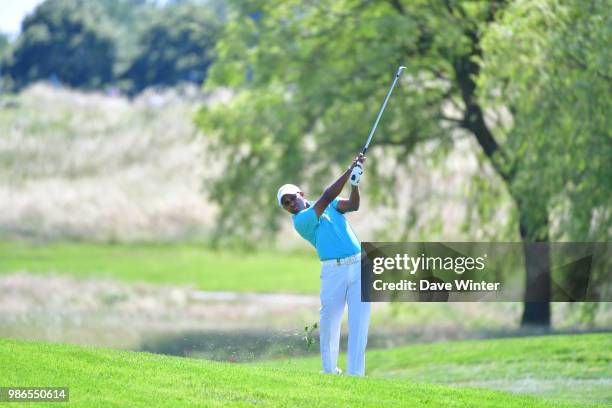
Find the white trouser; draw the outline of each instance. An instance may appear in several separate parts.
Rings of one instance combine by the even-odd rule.
[[[341,326],[345,306],[348,302],[348,321],[349,325],[348,338],[347,371],[349,375],[363,376],[365,372],[365,350],[367,342],[368,328],[371,306],[369,302],[361,302],[361,274],[360,261],[350,264],[339,265],[324,263],[321,270],[320,315],[320,347],[323,371],[327,373],[336,373]]]

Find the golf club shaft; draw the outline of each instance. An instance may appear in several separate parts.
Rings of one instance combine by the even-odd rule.
[[[371,130],[368,138],[365,145],[362,150],[362,155],[366,153],[370,143],[378,125],[380,119],[383,113],[388,101],[399,78],[402,72],[406,67],[400,66],[397,71],[394,78],[393,82],[383,103],[373,127]]]

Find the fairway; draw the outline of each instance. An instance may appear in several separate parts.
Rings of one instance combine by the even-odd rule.
[[[419,378],[357,378],[320,375],[314,367],[287,364],[283,362],[263,364],[233,364],[96,348],[89,348],[67,345],[0,339],[0,359],[3,363],[2,386],[70,386],[70,405],[59,404],[53,406],[103,407],[116,406],[148,407],[153,406],[263,406],[312,407],[349,406],[375,407],[388,406],[473,407],[546,407],[585,406],[582,404],[553,402],[534,397],[474,388],[460,388],[437,384],[418,383]],[[397,366],[409,367],[411,360],[399,360]]]
[[[558,335],[487,340],[478,340],[447,342],[409,346],[390,350],[372,350],[367,352],[367,371],[369,376],[409,380],[422,383],[439,383],[451,385],[488,388],[541,396],[553,401],[589,403],[612,405],[612,333],[601,334]],[[300,371],[315,371],[320,364],[317,357],[262,363]]]
[[[109,245],[85,243],[57,243],[36,245],[14,242],[0,242],[0,274],[22,271],[46,274],[65,274],[85,278],[112,278],[122,281],[174,285],[190,285],[198,289],[210,291],[273,292],[308,294],[318,294],[320,265],[315,254],[271,252],[246,253],[226,250],[214,251],[196,245],[132,244]]]

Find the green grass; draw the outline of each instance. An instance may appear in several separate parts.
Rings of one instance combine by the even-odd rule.
[[[106,277],[128,282],[144,282],[156,284],[189,285],[204,290],[216,291],[277,292],[312,294],[318,293],[320,265],[315,254],[272,252],[247,253],[224,251],[214,251],[194,245],[129,244],[111,245],[84,243],[57,243],[38,245],[6,241],[0,243],[0,274],[22,271],[46,274],[68,274],[79,278]]]
[[[390,350],[375,350],[367,352],[367,371],[370,376],[390,378],[400,378],[422,383],[440,383],[450,385],[483,387],[537,395],[553,401],[570,401],[582,403],[598,403],[612,405],[612,333],[601,334],[561,335],[453,342],[409,346]],[[302,371],[315,370],[320,364],[318,358],[304,358],[262,363],[274,366],[282,366],[290,370]]]
[[[0,339],[0,360],[2,364],[1,386],[67,386],[71,389],[69,406],[96,407],[209,406],[329,407],[333,406],[370,407],[392,406],[397,407],[537,407],[583,406],[573,403],[562,403],[547,401],[539,398],[483,389],[450,387],[446,385],[418,383],[419,378],[357,378],[320,375],[310,360],[307,364],[289,365],[284,362],[261,364],[237,364],[188,359],[124,351],[35,342]],[[396,352],[405,357],[403,361],[397,362],[396,367],[408,367],[413,357],[419,361],[420,356],[403,349]],[[373,362],[380,358],[381,351],[377,357],[370,353]],[[59,407],[68,404],[53,404]],[[539,362],[546,356],[539,356]]]

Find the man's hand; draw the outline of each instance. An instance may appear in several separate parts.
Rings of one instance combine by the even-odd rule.
[[[361,153],[359,155],[354,158],[349,168],[351,171],[357,164],[361,164],[361,167],[363,167],[363,164],[366,159],[366,156]]]
[[[360,205],[360,197],[358,185],[362,174],[363,174],[363,164],[366,158],[363,154],[359,154],[353,161],[349,169],[351,172],[349,179],[352,185],[351,191],[349,199],[340,199],[336,207],[339,212],[344,213],[358,210]]]
[[[353,161],[350,167],[351,171],[350,180],[351,185],[356,186],[359,184],[361,175],[363,174],[363,164],[366,158],[361,152]]]

